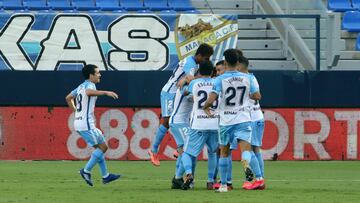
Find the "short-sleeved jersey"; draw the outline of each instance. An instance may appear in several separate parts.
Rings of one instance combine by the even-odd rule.
[[[219,129],[219,115],[217,110],[218,108],[218,100],[216,100],[211,108],[215,111],[213,116],[208,116],[203,109],[206,101],[209,95],[212,91],[214,84],[214,80],[211,78],[198,78],[190,82],[188,90],[190,94],[193,98],[193,106],[190,119],[190,128],[198,130],[215,130]]]
[[[178,81],[187,75],[191,75],[194,76],[198,69],[198,63],[197,65],[194,56],[190,56],[180,61],[177,66],[173,71],[172,75],[162,89],[162,91],[164,91],[170,93],[176,93],[177,87],[176,85]]]
[[[225,73],[217,77],[214,81],[214,87],[212,92],[216,93],[221,98],[220,103],[219,109],[220,121],[220,125],[225,126],[251,121],[250,112],[250,94],[260,91],[254,84],[253,78],[250,74],[241,73],[237,71],[226,71]]]
[[[96,88],[95,84],[91,82],[88,79],[81,84],[74,90],[70,93],[76,98],[76,109],[74,123],[74,129],[77,131],[82,131],[95,129],[95,119],[94,110],[97,97],[95,96],[87,96],[86,91],[86,89],[91,89],[96,90]]]
[[[251,119],[252,121],[256,121],[264,119],[264,116],[262,111],[261,108],[259,101],[254,100],[250,99],[250,107],[251,107],[250,111]],[[254,79],[253,79],[255,87],[258,89],[259,89],[259,85],[257,80],[255,76],[253,74],[249,74],[252,75]]]
[[[184,96],[182,91],[179,88],[176,92],[175,98],[174,101],[174,109],[170,118],[170,124],[187,123],[189,123],[190,114],[192,109],[192,102],[189,96]],[[183,87],[186,89],[187,89],[187,87]]]

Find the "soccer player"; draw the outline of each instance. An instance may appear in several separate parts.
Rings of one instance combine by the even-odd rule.
[[[97,164],[99,165],[102,177],[103,183],[106,184],[120,178],[120,175],[108,173],[104,155],[108,148],[105,142],[105,139],[102,133],[95,125],[95,120],[94,109],[97,96],[108,96],[117,99],[118,95],[114,92],[97,90],[95,84],[100,82],[101,75],[99,69],[96,65],[88,64],[83,67],[82,71],[85,81],[72,91],[66,96],[66,101],[69,107],[75,112],[74,127],[75,129],[87,143],[90,146],[94,147],[95,149],[92,153],[90,158],[84,168],[78,172],[88,185],[93,186],[93,183],[91,179],[91,169]],[[76,104],[75,106],[74,100],[76,100]]]
[[[175,175],[172,180],[172,184],[171,189],[180,189],[184,181],[183,180],[184,168],[181,162],[183,152],[184,140],[187,136],[190,130],[189,121],[190,115],[192,108],[192,101],[187,96],[183,95],[183,91],[177,88],[174,105],[174,110],[171,115],[169,123],[170,125],[170,131],[174,138],[177,145],[177,155],[176,168]],[[185,90],[187,86],[185,86],[184,89]]]
[[[249,165],[251,158],[251,119],[249,109],[249,99],[260,100],[261,96],[259,90],[254,84],[253,77],[247,74],[241,73],[236,70],[238,63],[238,59],[239,55],[235,49],[229,49],[224,52],[226,70],[224,74],[216,78],[214,87],[207,100],[204,107],[204,111],[210,116],[212,115],[210,108],[219,95],[221,95],[220,99],[221,99],[219,108],[220,122],[220,132],[219,137],[220,151],[219,167],[221,175],[221,185],[217,192],[227,192],[227,172],[229,163],[228,159],[229,151],[229,145],[235,138],[238,142],[242,153],[242,163],[246,177],[251,181],[253,178],[253,173]]]
[[[216,64],[216,68],[215,66],[216,72],[216,76],[222,75],[225,71],[225,69],[224,60],[220,60],[222,61],[218,61]]]
[[[243,189],[265,189],[264,172],[264,163],[261,152],[262,141],[264,129],[264,116],[261,110],[261,108],[258,100],[254,100],[250,99],[250,113],[252,124],[252,129],[251,144],[253,152],[252,153],[252,157],[250,165],[254,172],[257,180],[253,183],[246,181],[243,185]],[[254,83],[256,87],[260,87],[256,78],[253,74],[249,73],[248,68],[249,63],[247,58],[242,55],[239,59],[239,65],[238,70],[246,74],[250,74],[254,79]]]
[[[209,60],[210,57],[213,53],[213,49],[210,45],[206,44],[201,44],[198,48],[194,56],[190,56],[179,62],[178,66],[174,69],[172,74],[168,81],[162,89],[160,98],[161,100],[161,113],[162,119],[161,124],[157,130],[154,142],[152,148],[149,152],[150,158],[152,163],[156,166],[160,166],[160,163],[158,155],[159,146],[165,135],[169,127],[169,118],[173,110],[174,99],[176,92],[178,88],[177,84],[182,78],[188,85],[193,78],[198,68],[198,64],[205,60]]]
[[[189,85],[188,90],[189,95],[193,97],[193,104],[191,113],[190,128],[189,134],[186,138],[184,148],[184,152],[182,158],[182,162],[185,169],[186,178],[182,186],[183,191],[189,189],[193,179],[196,160],[206,143],[208,151],[208,173],[207,188],[212,190],[214,181],[214,174],[216,166],[216,152],[218,145],[217,137],[218,135],[218,116],[216,113],[210,117],[204,112],[203,108],[208,96],[212,90],[214,84],[211,75],[213,69],[213,64],[209,61],[205,61],[201,63],[199,68],[200,78],[192,80]],[[217,111],[218,102],[216,99],[211,107],[213,111]]]

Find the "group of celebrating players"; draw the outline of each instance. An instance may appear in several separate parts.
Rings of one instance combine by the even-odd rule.
[[[200,44],[194,56],[190,56],[180,61],[178,65],[174,70],[170,78],[161,91],[161,104],[162,122],[157,131],[152,148],[149,152],[152,163],[156,166],[160,165],[158,152],[160,143],[169,129],[177,145],[177,151],[173,155],[177,158],[175,175],[172,180],[172,188],[186,190],[193,187],[194,178],[197,158],[206,143],[208,155],[208,172],[207,189],[219,192],[227,192],[232,189],[232,160],[231,151],[240,146],[241,154],[241,162],[244,170],[245,178],[242,188],[248,190],[265,189],[264,172],[264,164],[260,148],[262,144],[262,139],[264,128],[264,117],[259,104],[261,97],[258,83],[254,75],[248,72],[248,61],[238,49],[227,49],[223,55],[225,60],[217,62],[215,68],[210,60],[214,49],[208,44]],[[220,182],[216,182],[217,171],[220,171]]]
[[[207,189],[219,192],[226,192],[232,189],[232,162],[231,151],[240,146],[241,154],[241,161],[245,175],[245,180],[242,187],[247,190],[265,189],[263,157],[260,150],[264,128],[264,117],[259,104],[261,97],[258,83],[254,75],[248,72],[248,61],[243,55],[241,51],[236,49],[227,49],[223,55],[225,60],[217,62],[215,69],[210,59],[213,53],[213,48],[206,44],[201,44],[194,55],[181,60],[170,78],[161,91],[161,99],[162,123],[156,133],[155,140],[149,153],[152,162],[156,167],[160,165],[158,153],[159,145],[169,128],[177,144],[176,163],[176,173],[172,180],[172,188],[187,190],[193,186],[196,164],[196,160],[206,143],[208,154],[208,172]],[[94,111],[97,96],[109,96],[117,100],[118,96],[115,92],[109,91],[97,90],[95,84],[100,82],[101,75],[98,67],[88,63],[82,70],[85,81],[67,95],[66,100],[68,105],[74,112],[74,128],[89,145],[95,148],[85,166],[79,172],[81,176],[88,185],[93,186],[91,171],[95,165],[99,165],[103,183],[106,184],[119,179],[121,175],[108,172],[104,155],[108,148],[102,133],[96,126]],[[220,182],[216,182],[217,171],[220,171]]]

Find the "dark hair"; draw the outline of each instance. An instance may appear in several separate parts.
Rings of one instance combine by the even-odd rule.
[[[199,54],[203,56],[211,56],[214,52],[213,47],[205,43],[202,44],[201,43],[197,50],[195,55],[198,55]]]
[[[85,79],[89,79],[90,75],[91,74],[95,74],[95,69],[98,68],[96,65],[92,64],[88,64],[86,65],[82,68],[82,72],[83,76]]]
[[[208,60],[201,62],[199,66],[199,73],[204,76],[211,76],[212,73],[214,69],[213,63],[210,61],[206,61]]]
[[[239,63],[246,65],[244,66],[247,67],[248,67],[249,63],[248,59],[244,56],[240,56],[238,59]]]
[[[235,49],[227,49],[224,53],[225,61],[231,66],[235,66],[238,61],[239,56],[237,50]]]
[[[238,49],[236,49],[237,52],[239,56],[243,56],[243,54],[242,50]]]
[[[220,65],[224,65],[224,60],[221,60],[217,62],[216,65],[216,66]]]

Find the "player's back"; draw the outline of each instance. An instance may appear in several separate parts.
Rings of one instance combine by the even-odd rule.
[[[190,56],[180,61],[179,62],[177,66],[173,71],[172,75],[162,89],[162,91],[163,91],[174,94],[175,92],[176,94],[177,87],[176,85],[178,81],[184,77],[188,74],[193,75],[196,73],[198,66],[196,63],[194,56]]]
[[[262,111],[261,108],[259,101],[257,100],[250,99],[249,103],[250,105],[250,111],[251,119],[252,121],[256,121],[264,119],[264,116]],[[253,83],[256,88],[259,89],[259,85],[257,80],[255,76],[251,73],[250,74],[253,78]]]
[[[207,115],[203,109],[205,103],[213,88],[214,84],[214,80],[211,78],[199,78],[192,81],[189,86],[189,91],[193,97],[193,101],[194,101],[192,110],[191,114],[190,127],[197,130],[217,130],[219,122],[219,116],[217,111],[218,105],[218,100],[216,100],[211,108],[214,110],[214,115],[212,116]]]
[[[171,124],[180,123],[189,123],[189,119],[192,107],[192,102],[188,97],[183,95],[183,93],[179,88],[176,92],[176,94],[174,104],[174,110],[170,118],[170,122]]]
[[[221,99],[220,104],[219,110],[220,118],[220,125],[232,125],[245,122],[251,121],[250,112],[250,93],[255,93],[257,90],[253,83],[253,78],[248,74],[241,73],[237,71],[227,71],[222,75],[218,76],[215,80],[215,90],[219,95]]]
[[[76,109],[74,121],[74,126],[75,130],[80,131],[90,130],[95,128],[95,121],[94,110],[97,97],[95,96],[88,96],[86,93],[86,89],[92,89],[96,90],[96,88],[95,84],[87,80],[86,80],[76,88],[73,92],[73,94],[76,98]]]

